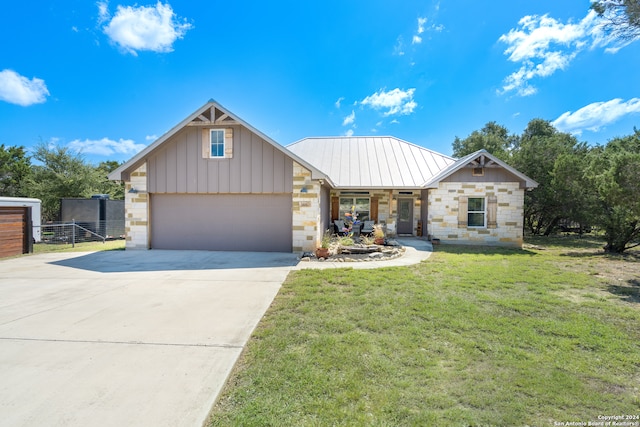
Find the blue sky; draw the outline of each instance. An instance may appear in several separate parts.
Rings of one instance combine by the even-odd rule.
[[[454,137],[465,137],[491,120],[507,127],[513,133],[520,134],[532,118],[551,119],[560,130],[576,134],[580,140],[601,145],[614,137],[632,134],[634,125],[640,128],[640,41],[624,44],[604,36],[587,0],[474,2],[466,0],[386,1],[269,1],[148,2],[67,0],[56,2],[8,2],[0,20],[0,144],[32,147],[40,142],[56,143],[81,152],[91,162],[128,159],[212,98],[284,146],[305,137],[341,135],[392,135],[449,155]]]

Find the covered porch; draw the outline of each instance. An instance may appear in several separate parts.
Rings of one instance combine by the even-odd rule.
[[[366,222],[371,221],[382,226],[387,237],[404,236],[414,236],[418,237],[427,236],[426,224],[428,215],[427,206],[428,189],[331,189],[330,194],[330,215],[328,219],[329,229],[336,233],[351,233],[358,234],[363,231]]]

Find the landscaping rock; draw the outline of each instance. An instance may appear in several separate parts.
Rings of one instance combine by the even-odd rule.
[[[368,254],[374,252],[380,251],[381,249],[377,246],[373,245],[375,246],[350,246],[342,247],[341,250],[342,253],[353,254]]]
[[[333,246],[331,259],[327,260],[323,258],[310,257],[309,261],[314,262],[323,262],[327,261],[344,263],[359,262],[382,261],[397,258],[403,255],[405,248],[392,241],[395,246],[370,245],[356,244],[352,246],[343,246],[337,245]]]

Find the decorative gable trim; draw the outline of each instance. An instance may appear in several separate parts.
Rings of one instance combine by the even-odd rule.
[[[211,105],[210,108],[206,109],[191,120],[186,126],[197,126],[240,125],[241,123],[227,113],[223,111],[216,105]]]

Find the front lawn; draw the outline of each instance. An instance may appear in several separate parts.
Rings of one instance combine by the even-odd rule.
[[[596,251],[600,242],[574,239],[540,239],[520,250],[440,246],[430,259],[413,267],[372,270],[307,270],[292,273],[254,334],[213,411],[211,426],[314,426],[337,425],[386,426],[449,425],[552,426],[557,423],[598,421],[598,416],[640,415],[640,261],[637,256],[607,257]]]

